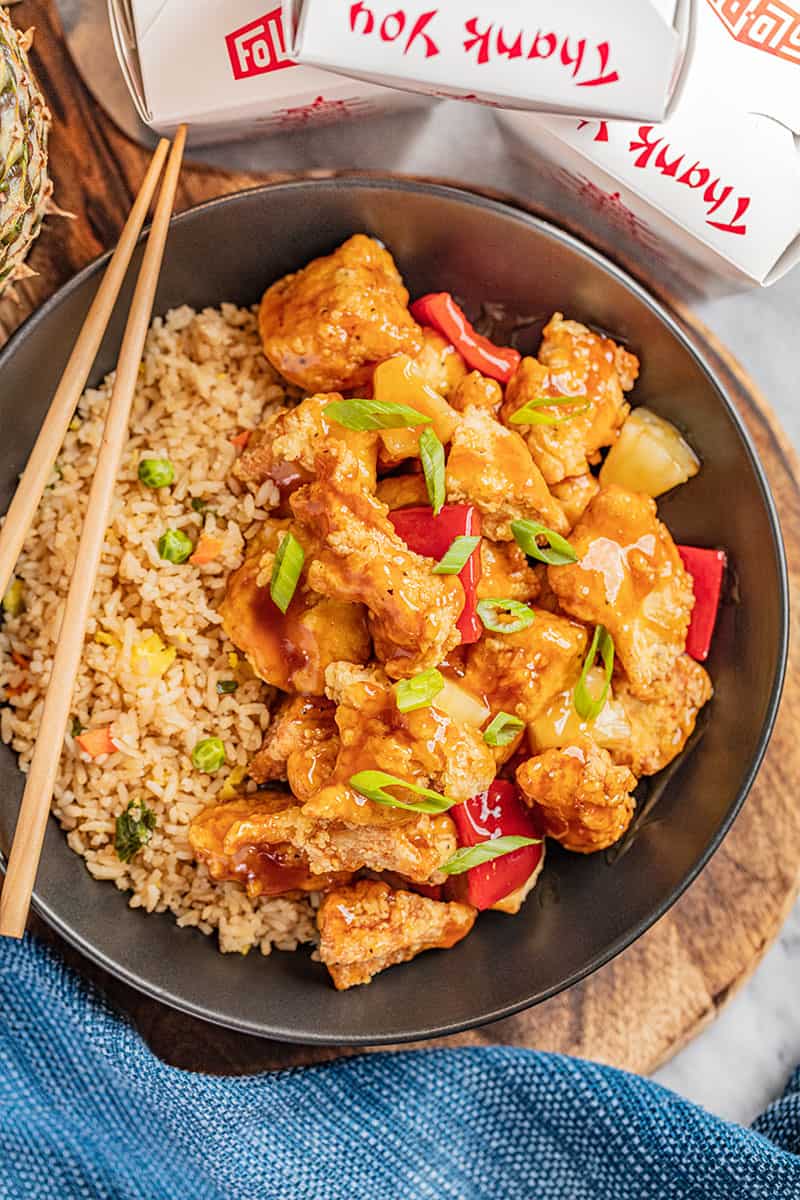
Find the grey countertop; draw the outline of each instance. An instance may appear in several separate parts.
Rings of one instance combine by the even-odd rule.
[[[510,155],[491,111],[450,101],[401,116],[328,127],[264,140],[193,151],[190,156],[225,167],[251,171],[344,168],[384,170],[432,176],[488,187],[535,203],[538,194],[535,173]],[[796,1002],[800,960],[800,904],[753,977],[712,1025],[656,1074],[658,1081],[724,1117],[747,1123],[781,1091],[792,1068],[800,1061],[800,1006]],[[766,395],[796,445],[800,445],[800,408],[795,399],[800,363],[797,322],[800,305],[800,267],[770,289],[756,289],[695,305],[707,325],[732,349]],[[116,96],[118,118],[127,102],[114,76],[113,55],[98,54],[98,42],[109,37],[102,0],[57,0],[76,57],[92,74],[102,62],[103,87]]]

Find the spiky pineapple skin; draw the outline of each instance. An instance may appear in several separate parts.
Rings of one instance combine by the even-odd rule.
[[[29,273],[23,265],[25,257],[38,232],[51,200],[53,187],[47,171],[47,144],[51,113],[30,69],[26,48],[26,36],[15,29],[5,8],[0,7],[0,291],[15,279]]]

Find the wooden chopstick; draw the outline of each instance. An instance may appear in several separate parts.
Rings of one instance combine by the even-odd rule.
[[[4,595],[10,583],[16,563],[80,397],[83,392],[123,282],[161,173],[169,144],[162,138],[157,147],[101,284],[88,312],[7,513],[0,535],[0,598]]]
[[[126,326],[82,533],[68,594],[36,742],[18,818],[0,902],[0,935],[18,938],[23,935],[46,828],[76,678],[80,665],[86,626],[122,453],[125,445],[139,367],[150,320],[174,202],[186,136],[186,126],[181,126],[173,143]]]

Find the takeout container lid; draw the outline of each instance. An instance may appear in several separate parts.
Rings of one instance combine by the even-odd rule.
[[[686,66],[673,110],[663,123],[617,122],[512,113],[499,114],[499,120],[532,159],[539,177],[562,197],[606,245],[623,233],[626,256],[644,260],[650,269],[684,277],[687,269],[696,288],[706,293],[724,290],[724,284],[771,284],[800,259],[800,12],[767,0],[704,0],[696,9]]]
[[[140,118],[154,129],[170,134],[183,122],[189,125],[191,140],[196,146],[377,113],[406,106],[414,99],[396,91],[296,63],[289,54],[279,0],[190,0],[108,0],[108,11],[119,63]]]
[[[677,83],[686,48],[692,0],[558,0],[530,0],[524,5],[517,0],[322,0],[283,0],[284,24],[290,39],[290,51],[298,61],[382,84],[505,107],[605,117],[660,120],[666,114]]]

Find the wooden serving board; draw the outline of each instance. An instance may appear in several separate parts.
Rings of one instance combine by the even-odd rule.
[[[643,1073],[651,1072],[707,1025],[734,991],[748,978],[775,937],[800,888],[800,808],[795,799],[800,779],[800,740],[792,726],[800,701],[800,642],[794,632],[783,707],[766,761],[738,820],[713,860],[681,900],[637,943],[583,983],[528,1012],[442,1043],[457,1045],[502,1042],[579,1055]],[[25,0],[13,10],[16,24],[37,26],[34,63],[53,110],[55,124],[50,144],[57,203],[74,214],[74,220],[50,219],[29,261],[39,276],[20,285],[18,303],[7,297],[0,301],[0,341],[77,270],[114,243],[143,172],[147,154],[120,134],[98,109],[72,67],[50,0]],[[280,1045],[223,1030],[175,1012],[121,984],[65,946],[36,919],[31,926],[129,1014],[155,1051],[166,1061],[188,1069],[237,1073],[333,1058],[339,1051]],[[687,331],[725,383],[746,422],[769,476],[787,540],[794,611],[800,583],[800,491],[797,459],[769,407],[743,371],[692,314],[674,304]],[[256,177],[189,165],[185,170],[179,195],[180,208],[257,183],[285,181],[287,173]]]

